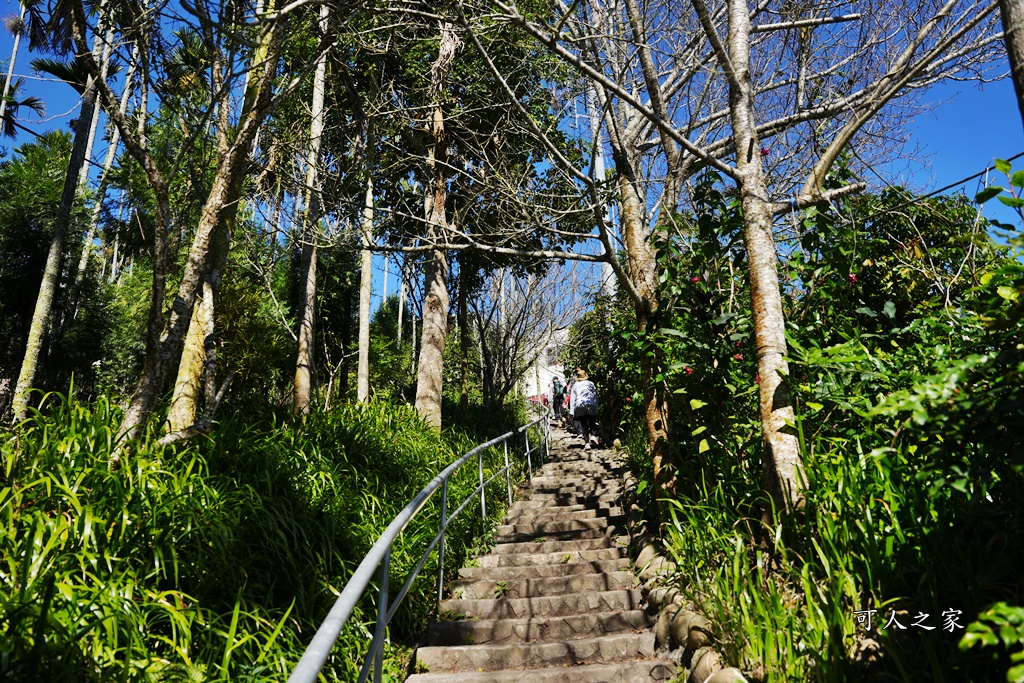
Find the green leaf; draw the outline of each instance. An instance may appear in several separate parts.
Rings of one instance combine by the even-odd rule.
[[[1009,301],[1014,302],[1018,301],[1020,297],[1020,290],[1016,288],[1004,285],[1002,285],[997,287],[997,294],[1002,298]]]
[[[855,310],[856,313],[866,315],[870,317],[877,317],[877,313],[871,309],[867,307],[862,307]]]
[[[702,439],[699,444],[699,453],[703,453],[711,449],[707,440],[708,439]]]
[[[975,201],[976,203],[980,204],[984,203],[1003,192],[1005,188],[998,186],[990,186],[985,188],[976,194]]]
[[[1024,187],[1024,170],[1013,172],[1011,179],[1011,185],[1018,187]]]
[[[893,319],[895,318],[896,310],[895,304],[891,301],[886,301],[883,307],[883,312],[888,318]]]
[[[690,399],[690,405],[692,410],[697,410],[707,405],[707,403],[698,399]]]
[[[994,163],[997,170],[1004,174],[1008,174],[1012,168],[1011,164],[1007,161],[1002,159],[995,159]]]
[[[700,426],[695,429],[691,432],[691,436],[696,436],[702,433],[707,430],[707,426]]]
[[[727,312],[717,317],[713,322],[713,324],[718,325],[723,325],[727,323],[730,319],[737,316],[739,314],[731,312]]]
[[[686,334],[678,330],[670,328],[659,328],[659,331],[664,334],[681,338],[686,338]]]
[[[816,412],[820,411],[823,407],[823,404],[808,401],[804,404]]]
[[[1000,202],[1009,207],[1016,208],[1024,207],[1024,198],[1008,196],[1004,195],[1000,195],[998,198]]]

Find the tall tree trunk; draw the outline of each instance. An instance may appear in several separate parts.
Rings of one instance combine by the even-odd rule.
[[[403,321],[406,304],[406,270],[404,262],[400,270],[400,282],[398,306],[397,317],[397,322],[396,345],[400,347],[403,334]]]
[[[215,232],[210,258],[211,263],[204,276],[201,296],[197,297],[192,318],[182,351],[167,419],[166,432],[173,433],[186,429],[197,422],[199,399],[202,395],[201,382],[207,362],[207,348],[214,341],[215,327],[215,313],[229,254],[231,233],[234,227],[234,214]],[[212,387],[206,387],[207,393]]]
[[[98,228],[102,207],[109,181],[109,173],[116,155],[120,140],[120,130],[115,126],[111,126],[110,133],[110,140],[101,173],[99,185],[97,189],[85,243],[76,275],[75,290],[78,290],[88,266],[88,261],[93,250],[92,243]],[[126,113],[137,62],[133,59],[125,77],[124,86],[119,107],[122,117]]]
[[[223,213],[237,196],[234,184],[245,178],[250,146],[270,106],[277,60],[287,25],[286,20],[280,19],[265,27],[251,63],[260,76],[251,80],[243,98],[242,113],[227,153],[220,156],[211,189],[202,211],[169,317],[165,319],[163,295],[166,284],[166,268],[167,228],[170,214],[166,183],[141,141],[142,134],[129,131],[114,102],[108,89],[104,89],[105,105],[121,129],[126,146],[146,171],[157,197],[157,234],[154,243],[154,279],[148,330],[146,359],[141,377],[120,425],[119,435],[129,442],[139,437],[155,407],[169,375],[179,357],[206,267],[213,233],[221,223]],[[76,43],[80,45],[84,16],[80,3],[76,3]],[[123,452],[120,448],[111,458],[113,465],[119,461]]]
[[[999,0],[999,4],[1005,41],[1020,114],[1024,124],[1024,4],[1019,0]]]
[[[315,343],[314,328],[316,293],[318,227],[320,214],[318,175],[324,123],[324,104],[326,81],[326,53],[319,58],[314,77],[310,133],[310,146],[307,159],[306,190],[306,206],[302,234],[301,287],[297,356],[294,383],[294,412],[307,415],[311,398],[313,371],[315,364]],[[328,8],[325,4],[320,10],[320,23],[321,33],[326,30]]]
[[[729,60],[733,67],[729,99],[744,222],[744,233],[748,262],[754,328],[758,359],[760,413],[764,451],[763,470],[763,485],[781,508],[790,509],[799,499],[799,480],[802,468],[797,437],[792,427],[794,411],[788,380],[787,348],[784,317],[777,271],[777,254],[773,236],[773,215],[769,203],[756,128],[752,79],[750,71],[749,10],[746,0],[729,0],[729,27],[728,42]]]
[[[425,292],[415,408],[432,428],[441,429],[441,418],[444,350],[448,328],[449,297],[447,285],[448,265],[445,253],[441,248],[428,252],[425,269]],[[444,81],[461,43],[451,23],[442,24],[437,58],[431,69],[432,128],[433,144],[428,153],[427,165],[428,185],[426,191],[425,214],[429,242],[434,245],[440,242],[447,227],[446,207],[447,199],[447,150],[448,142],[442,105]]]
[[[100,79],[106,80],[108,75],[114,34],[113,25],[106,28],[105,39],[101,41],[99,32],[104,24],[110,21],[101,15],[97,28],[97,33],[94,38],[93,57],[100,56]],[[90,119],[86,148],[85,162],[80,170],[78,181],[79,186],[82,190],[86,187],[90,170],[101,108],[94,106]]]
[[[30,327],[28,341],[13,399],[12,407],[16,422],[23,420],[28,416],[29,393],[35,386],[42,346],[50,325],[53,302],[61,269],[65,236],[70,225],[72,210],[77,195],[79,175],[85,160],[88,132],[96,97],[96,88],[94,80],[90,78],[83,93],[71,154],[66,172],[64,186],[44,271]]]
[[[364,402],[369,398],[369,364],[372,279],[372,259],[374,204],[374,190],[372,174],[374,157],[373,148],[374,142],[371,124],[367,118],[365,125],[365,190],[364,205],[360,221],[361,253],[359,307],[358,352],[357,377],[357,401]]]
[[[468,276],[465,263],[459,263],[459,283],[457,316],[458,320],[460,349],[460,409],[464,419],[468,418],[469,398],[469,348],[470,344],[468,318]]]
[[[7,106],[7,97],[9,96],[18,52],[20,45],[21,37],[24,32],[24,21],[27,9],[26,4],[20,3],[20,10],[19,23],[23,28],[12,36],[14,40],[8,71],[6,76],[2,93],[2,97],[0,97],[0,121],[2,121],[5,115]]]

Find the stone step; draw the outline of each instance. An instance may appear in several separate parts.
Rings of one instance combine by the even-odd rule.
[[[532,617],[557,616],[615,611],[627,611],[639,609],[642,601],[641,591],[631,589],[600,592],[592,592],[530,598],[472,599],[454,599],[441,601],[439,608],[440,614],[465,615],[479,619],[523,619]]]
[[[589,530],[604,530],[611,526],[621,525],[625,521],[623,517],[602,516],[584,519],[564,519],[547,521],[529,520],[517,520],[513,523],[496,526],[497,535],[514,534],[525,534],[540,535],[546,533]]]
[[[592,561],[571,561],[572,555],[559,555],[559,561],[542,564],[526,564],[518,566],[481,566],[459,569],[459,578],[467,580],[506,580],[546,578],[552,577],[628,570],[631,562],[626,558],[621,558]],[[569,560],[563,561],[568,556]]]
[[[526,492],[521,499],[525,501],[542,501],[542,505],[560,505],[583,504],[587,506],[599,506],[604,505],[610,507],[620,504],[621,492],[608,492],[588,493],[572,491],[567,493],[535,492]]]
[[[500,580],[479,579],[475,580],[458,579],[451,582],[450,591],[452,596],[464,599],[506,598],[510,599],[548,596],[587,592],[598,592],[629,588],[636,583],[636,578],[632,571],[616,571],[607,573],[573,574],[562,576]]]
[[[435,673],[415,674],[407,679],[407,683],[523,683],[527,681],[531,683],[646,683],[654,681],[669,681],[675,677],[677,666],[675,662],[656,659],[645,659],[618,663],[536,669],[528,672],[518,671],[483,672],[454,674],[446,673]]]
[[[620,612],[609,612],[523,619],[477,620],[434,622],[428,625],[428,643],[433,646],[483,644],[497,644],[568,640],[602,635],[619,632],[629,632],[648,629],[652,620],[642,609]]]
[[[562,552],[534,553],[515,553],[488,555],[477,558],[478,567],[512,567],[559,564],[612,560],[625,557],[625,548],[619,547],[586,550],[578,550]]]
[[[559,508],[524,508],[515,514],[507,513],[504,524],[517,524],[524,523],[533,524],[574,519],[606,519],[623,516],[622,507],[601,507],[599,508],[589,508],[578,510],[563,510]]]
[[[653,657],[655,636],[652,632],[642,633],[626,633],[571,640],[537,643],[520,643],[489,645],[473,645],[418,648],[416,655],[416,666],[427,670],[454,673],[464,672],[503,671],[511,669],[542,668],[591,664],[605,664]]]
[[[497,534],[494,539],[496,543],[503,544],[523,542],[535,542],[564,541],[599,538],[611,535],[614,529],[607,526],[603,529],[572,529],[565,531],[559,531],[513,534]]]
[[[521,541],[504,543],[499,543],[492,547],[491,554],[553,553],[568,553],[579,550],[590,550],[628,545],[628,538],[624,538],[620,544],[616,538],[603,535],[597,538],[570,540],[544,540],[540,538],[525,542]]]
[[[575,484],[571,482],[553,482],[549,484],[542,484],[530,487],[529,492],[531,495],[541,494],[580,495],[588,497],[592,497],[621,492],[622,488],[620,483],[605,484],[596,486],[585,484]]]

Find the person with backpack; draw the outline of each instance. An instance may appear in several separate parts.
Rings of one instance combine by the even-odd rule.
[[[554,410],[554,416],[556,420],[560,420],[563,411],[563,407],[565,388],[558,375],[554,375],[552,382],[552,403]]]
[[[589,451],[592,447],[591,442],[592,435],[596,444],[596,419],[598,408],[598,397],[596,387],[589,379],[586,371],[581,368],[576,371],[576,381],[573,385],[570,394],[570,415],[574,417],[579,421],[582,434],[585,445],[584,449]]]

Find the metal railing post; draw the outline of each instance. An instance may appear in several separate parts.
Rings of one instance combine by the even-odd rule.
[[[508,447],[507,438],[503,442],[507,491],[508,495],[508,502],[511,507],[512,504],[512,497],[511,476],[508,452]]]
[[[486,488],[484,483],[483,462],[483,450],[482,448],[478,455],[478,463],[480,487],[480,495],[481,515],[484,523],[486,524],[487,519],[485,493]]]
[[[383,560],[381,571],[381,589],[379,605],[379,613],[375,636],[376,648],[374,666],[374,683],[381,683],[382,679],[384,635],[386,627],[386,621],[388,609],[388,588],[390,569],[391,549],[389,548]]]
[[[529,427],[523,430],[526,446],[526,455],[528,463],[528,475],[530,480],[532,481],[532,464],[530,451],[529,438]]]
[[[446,478],[443,484],[441,498],[440,536],[439,545],[438,568],[438,583],[437,587],[438,603],[438,608],[443,596],[443,585],[445,550],[445,533],[447,525],[448,478]]]

